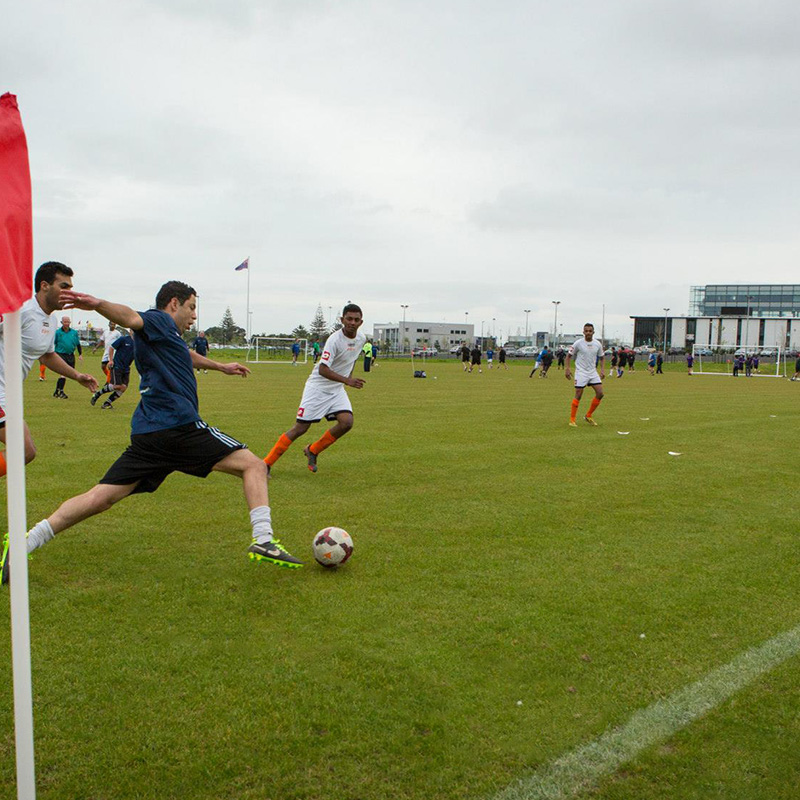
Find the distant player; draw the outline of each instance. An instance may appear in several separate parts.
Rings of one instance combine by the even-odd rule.
[[[105,410],[113,409],[113,403],[127,390],[130,377],[130,367],[134,360],[134,343],[132,337],[122,330],[121,335],[111,344],[110,358],[108,364],[111,380],[93,395],[90,402],[93,407],[103,394],[110,393],[110,397],[103,403],[101,408]]]
[[[75,365],[75,350],[77,349],[79,358],[82,362],[82,349],[78,333],[71,326],[71,320],[69,316],[62,316],[61,325],[55,332],[55,353],[66,363],[74,369]],[[67,379],[62,375],[57,381],[53,397],[67,399],[64,389]]]
[[[22,361],[21,367],[23,380],[37,359],[51,370],[62,376],[74,380],[91,391],[97,390],[97,383],[91,375],[79,373],[54,352],[54,344],[56,325],[51,313],[64,307],[59,297],[61,291],[72,287],[73,270],[59,262],[47,262],[39,267],[34,278],[35,295],[23,304],[20,310]],[[3,324],[0,318],[0,442],[6,443],[5,412],[5,374],[6,368]],[[27,424],[23,422],[24,450],[25,463],[29,463],[36,457],[36,447]],[[4,476],[7,470],[4,452],[0,452],[0,476]],[[21,365],[10,365],[14,369],[19,369]]]
[[[266,469],[263,462],[240,442],[205,423],[198,413],[197,381],[192,367],[198,366],[244,377],[249,373],[249,368],[235,363],[223,364],[198,355],[188,347],[181,334],[190,328],[196,316],[196,291],[185,283],[172,280],[162,286],[157,295],[154,309],[138,312],[126,306],[71,291],[62,291],[61,300],[70,306],[96,312],[135,331],[136,366],[141,377],[140,400],[131,420],[131,443],[96,486],[85,493],[67,500],[48,518],[41,521],[28,533],[27,544],[28,553],[52,540],[54,536],[87,518],[105,511],[130,494],[156,491],[169,474],[176,471],[204,478],[214,470],[242,478],[245,496],[250,512],[253,540],[248,552],[251,561],[264,561],[286,567],[299,567],[303,564],[288,553],[274,537],[268,500]],[[7,543],[2,558],[2,583],[8,583]],[[198,521],[189,519],[188,510],[185,515],[186,522],[196,527]]]
[[[469,372],[471,373],[474,367],[477,367],[479,373],[482,373],[481,362],[481,350],[477,343],[471,351],[470,358]]]
[[[692,376],[693,374],[694,356],[692,352],[688,352],[686,356],[688,376]]]
[[[372,366],[373,368],[378,366],[377,362],[379,350],[379,347],[377,343],[373,341],[371,345],[372,355]]]
[[[566,356],[566,352],[563,348],[559,348],[556,354],[558,365],[558,369],[564,369],[564,365]]]
[[[546,378],[554,359],[552,351],[547,347],[543,348],[540,377],[542,378]]]
[[[301,347],[298,339],[295,339],[291,347],[292,357],[292,366],[297,366],[297,362]]]
[[[469,347],[466,342],[462,344],[461,351],[461,359],[463,367],[464,372],[471,371],[470,366],[471,356],[471,352]]]
[[[529,375],[529,378],[532,378],[536,372],[536,371],[540,369],[542,365],[542,355],[544,351],[543,350],[538,352],[537,354],[534,365]]]
[[[663,369],[664,355],[660,352],[658,352],[656,358],[656,374],[663,374]]]
[[[571,358],[575,358],[575,396],[572,402],[569,426],[577,427],[576,418],[577,412],[584,388],[588,385],[594,389],[595,395],[591,402],[590,409],[584,418],[587,423],[593,426],[598,425],[593,419],[593,414],[603,398],[602,380],[605,376],[604,367],[605,358],[602,343],[594,338],[594,325],[586,322],[583,329],[584,337],[576,341],[567,355],[566,361],[565,378],[570,379],[572,375],[570,368]],[[600,369],[599,374],[597,368],[599,362]]]
[[[203,357],[207,357],[209,350],[209,343],[204,331],[199,331],[197,336],[192,343],[191,347],[197,354]],[[203,370],[204,373],[207,373],[207,370]],[[200,369],[195,370],[199,373]]]
[[[647,365],[649,374],[652,376],[655,374],[656,360],[656,352],[651,352],[648,357]]]
[[[110,321],[108,330],[102,333],[99,339],[91,351],[94,352],[101,346],[103,346],[103,353],[101,361],[101,367],[106,377],[106,383],[110,382],[111,378],[108,367],[108,363],[110,356],[110,348],[112,343],[120,336],[120,332],[116,330],[116,323]]]
[[[350,303],[344,307],[341,319],[343,327],[331,334],[325,344],[320,360],[307,379],[294,426],[281,435],[264,460],[270,469],[296,439],[305,434],[311,426],[324,418],[335,423],[321,438],[304,449],[310,471],[317,472],[317,456],[353,428],[353,408],[344,386],[360,389],[366,384],[363,379],[351,377],[356,363],[367,337],[357,332],[364,320],[360,307]]]
[[[507,352],[502,344],[498,353],[498,371],[499,373],[500,367],[504,367],[506,371],[508,370],[507,363],[506,364]]]
[[[491,370],[492,368],[494,353],[494,351],[491,346],[487,350],[486,354],[488,369]]]
[[[800,357],[797,357],[795,364],[795,371],[794,375],[790,379],[791,381],[795,381],[800,379]]]
[[[312,345],[313,355],[313,363],[316,364],[319,359],[321,352],[321,347],[319,342],[315,341]]]
[[[363,364],[364,372],[370,372],[371,365],[372,361],[372,344],[367,341],[364,345],[362,349],[363,355]]]

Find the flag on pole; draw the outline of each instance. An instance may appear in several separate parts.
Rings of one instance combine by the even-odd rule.
[[[239,271],[244,270],[249,268],[249,257],[248,257],[239,265],[235,268],[235,271]]]
[[[31,189],[26,140],[15,96],[6,92],[0,98],[0,153],[2,157],[2,179],[0,183],[0,278],[0,314],[16,310],[32,296],[32,222]]]
[[[6,484],[10,549],[7,556],[11,567],[11,636],[17,790],[18,800],[35,800],[35,778],[30,633],[26,538],[26,509],[22,375],[19,366],[22,362],[22,341],[19,309],[32,293],[32,207],[30,175],[26,140],[15,96],[7,93],[0,96],[0,239],[0,312],[3,316],[2,344],[6,364],[4,409],[6,418]]]

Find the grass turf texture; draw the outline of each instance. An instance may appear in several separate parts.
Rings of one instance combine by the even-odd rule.
[[[134,497],[58,536],[30,561],[35,725],[39,798],[273,798],[277,800],[409,800],[489,797],[519,777],[585,742],[755,645],[800,622],[800,563],[796,543],[798,386],[787,381],[688,377],[680,364],[653,378],[643,368],[606,383],[606,397],[596,414],[599,428],[567,426],[572,387],[555,368],[547,380],[527,377],[531,364],[465,375],[456,361],[427,363],[428,380],[413,380],[409,363],[380,362],[361,392],[351,390],[357,424],[348,436],[320,456],[318,474],[308,472],[301,448],[324,430],[318,425],[277,463],[269,486],[276,533],[308,565],[298,572],[248,562],[249,524],[239,482],[228,476],[171,476],[156,494]],[[794,797],[800,764],[797,741],[799,683],[795,658],[657,748],[651,748],[589,793],[594,798]],[[43,385],[32,375],[25,386],[27,417],[40,453],[28,470],[29,523],[48,515],[62,499],[91,487],[127,443],[129,416],[138,397],[133,389],[109,413],[89,406],[89,393],[71,384],[68,402],[52,399],[53,375]],[[256,365],[247,381],[211,373],[198,376],[203,418],[264,454],[292,421],[308,369]],[[15,797],[8,591],[0,597],[0,797]],[[310,553],[313,533],[331,523],[350,531],[356,554],[341,571],[317,568]]]

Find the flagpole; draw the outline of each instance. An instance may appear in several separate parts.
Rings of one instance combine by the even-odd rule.
[[[17,797],[21,800],[35,800],[35,775],[31,665],[30,618],[28,588],[28,571],[26,537],[26,506],[24,449],[22,376],[20,369],[6,368],[6,438],[8,523],[10,542],[9,552],[11,581],[10,587],[13,683],[17,777]],[[22,355],[20,314],[18,310],[5,315],[3,327],[6,365],[22,364]]]
[[[247,340],[247,345],[249,346],[251,330],[250,332],[250,280],[249,257],[248,257],[247,280],[247,311],[246,318]]]

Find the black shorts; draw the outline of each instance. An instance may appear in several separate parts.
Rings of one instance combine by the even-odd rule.
[[[206,477],[212,470],[214,466],[230,454],[247,446],[201,421],[147,434],[132,435],[130,445],[108,470],[101,480],[101,484],[121,485],[138,484],[133,493],[154,492],[171,472],[177,471],[198,477]]]
[[[61,353],[57,352],[56,354],[66,363],[73,368],[75,367],[75,358],[74,353]],[[63,377],[62,375],[58,377]]]
[[[110,382],[115,385],[128,385],[130,378],[130,369],[124,370],[118,370],[115,368],[111,370],[111,378]]]

